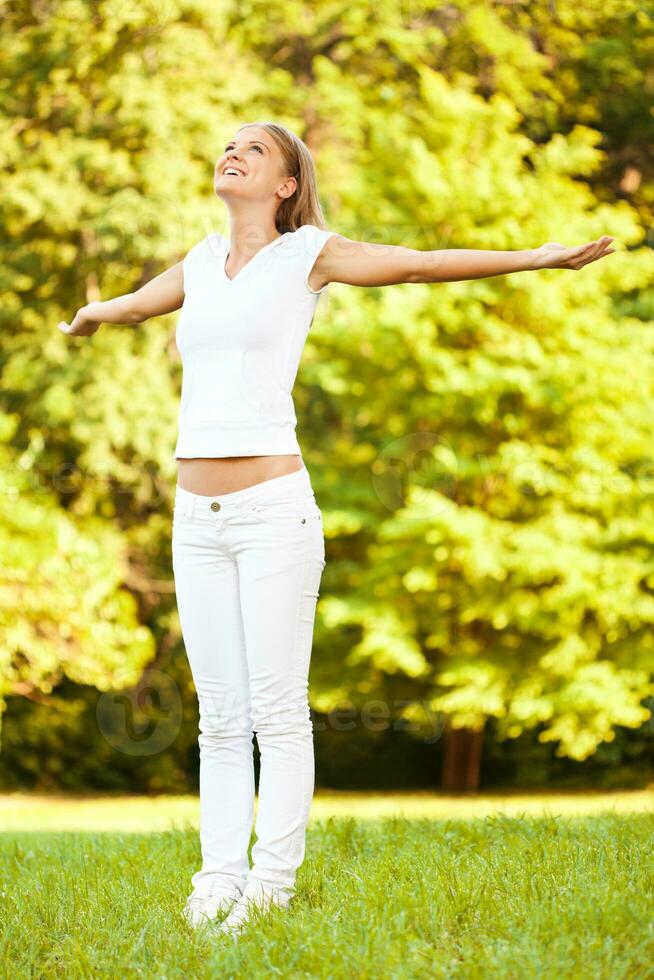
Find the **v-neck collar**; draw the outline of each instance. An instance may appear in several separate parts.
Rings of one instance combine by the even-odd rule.
[[[235,284],[241,280],[259,256],[264,253],[270,250],[290,234],[288,231],[260,248],[237,273],[232,279],[228,276],[225,268],[231,248],[231,244],[229,238],[223,238],[223,246],[220,253],[219,262],[223,280],[228,284]]]

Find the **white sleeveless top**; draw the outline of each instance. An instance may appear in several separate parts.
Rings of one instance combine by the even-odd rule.
[[[185,296],[176,327],[175,339],[182,360],[183,376],[175,458],[244,456],[302,453],[295,433],[296,420],[292,391],[304,345],[323,289],[314,292],[307,283],[310,272],[326,240],[335,233],[307,224],[268,243],[230,280],[224,269],[231,241],[214,231],[190,249],[183,260],[184,290]]]

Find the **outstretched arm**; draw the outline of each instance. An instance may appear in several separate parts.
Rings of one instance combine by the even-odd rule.
[[[183,268],[180,261],[135,291],[107,301],[96,301],[88,304],[79,310],[69,326],[64,320],[57,325],[62,332],[78,336],[88,336],[96,332],[103,322],[118,324],[133,324],[140,323],[149,318],[173,312],[182,306],[184,299]]]
[[[467,249],[448,249],[428,251],[415,250],[406,247],[355,241],[334,234],[325,244],[314,265],[313,276],[316,281],[320,280],[319,288],[332,281],[361,286],[380,286],[403,283],[424,283],[457,281],[482,278],[522,271],[530,271],[547,268],[578,269],[616,250],[609,245],[614,239],[607,235],[584,245],[569,248],[558,243],[549,243],[533,249],[506,251]]]

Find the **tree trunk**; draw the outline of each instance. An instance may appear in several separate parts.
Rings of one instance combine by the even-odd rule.
[[[446,792],[466,792],[475,791],[479,788],[481,755],[484,731],[467,728],[455,729],[448,725],[444,733],[444,754],[441,787]]]

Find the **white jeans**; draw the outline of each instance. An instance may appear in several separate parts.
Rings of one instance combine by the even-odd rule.
[[[304,859],[306,830],[314,788],[313,730],[308,701],[308,680],[316,605],[325,558],[322,518],[306,467],[235,492],[214,496],[198,495],[176,486],[172,539],[173,568],[180,624],[199,703],[201,869],[191,877],[195,896],[235,888],[241,892],[252,879],[281,890],[280,897],[290,900],[295,893],[296,872]],[[247,854],[254,816],[253,732],[257,737],[260,754],[259,802],[250,870]]]

